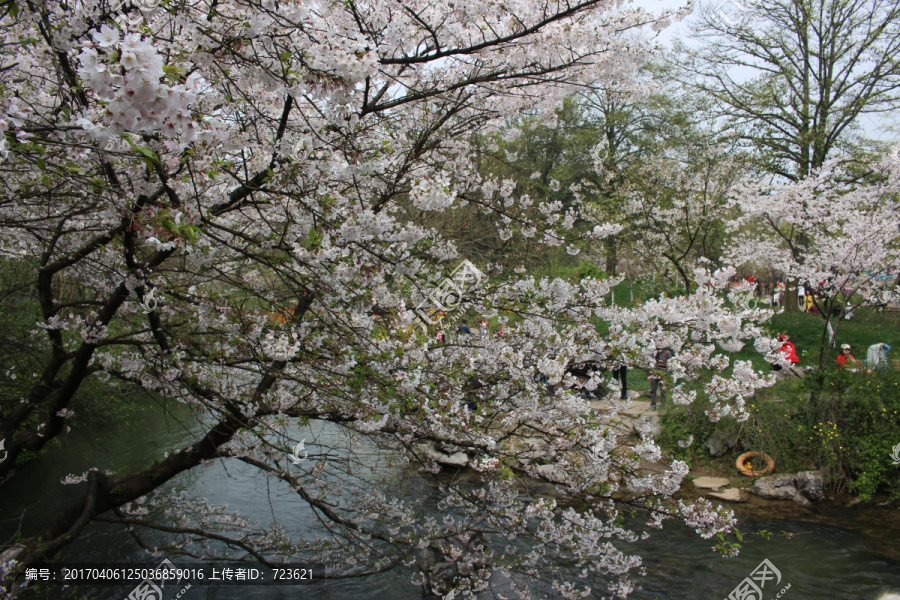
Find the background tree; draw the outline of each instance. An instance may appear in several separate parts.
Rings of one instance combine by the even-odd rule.
[[[580,97],[588,116],[590,126],[597,131],[597,140],[592,150],[594,169],[585,170],[582,188],[591,204],[597,207],[600,218],[621,224],[624,229],[617,234],[607,237],[604,246],[606,270],[610,275],[616,275],[620,248],[635,231],[629,226],[624,189],[634,165],[647,147],[646,127],[650,108],[645,100],[646,87],[639,91],[636,84],[628,86],[620,85],[612,88],[581,93]]]
[[[753,149],[760,168],[794,182],[811,174],[836,154],[848,157],[857,149],[853,137],[862,115],[889,115],[900,106],[900,64],[895,60],[900,50],[900,6],[890,0],[760,0],[749,4],[738,20],[722,19],[713,11],[702,12],[693,33],[700,46],[692,50],[682,45],[673,65],[683,81],[697,91],[715,99],[737,135]]]
[[[693,270],[700,258],[718,264],[723,241],[724,224],[729,191],[744,171],[734,139],[709,127],[708,105],[680,94],[673,88],[644,100],[637,109],[630,109],[627,119],[622,112],[614,117],[629,125],[621,131],[628,142],[619,141],[628,151],[622,151],[618,162],[612,160],[610,151],[600,148],[595,161],[595,167],[602,191],[597,194],[609,197],[605,214],[627,224],[627,229],[620,237],[628,247],[651,267],[651,271],[671,284],[677,284],[689,294]]]
[[[693,35],[703,45],[693,51],[681,45],[675,67],[681,74],[682,81],[719,102],[722,116],[752,151],[761,170],[794,182],[808,176],[836,154],[847,161],[862,149],[855,139],[862,115],[888,115],[900,106],[900,66],[895,59],[900,49],[900,7],[887,0],[763,0],[751,3],[736,20],[722,18],[713,11],[702,12]],[[789,308],[797,309],[797,281],[787,286],[784,301]],[[798,237],[791,242],[802,258],[807,240]]]
[[[557,204],[564,211],[576,215],[575,229],[584,231],[586,227],[583,205],[572,192],[571,186],[580,181],[591,165],[590,151],[597,133],[586,120],[583,108],[572,94],[566,98],[552,116],[526,115],[510,121],[497,131],[476,138],[476,147],[479,173],[514,187],[514,193],[520,200],[535,206]],[[497,240],[490,255],[483,255],[486,261],[501,261],[510,268],[523,267],[550,273],[554,264],[573,266],[580,262],[557,243],[548,245],[546,238],[537,235],[537,229],[526,224],[516,225],[516,239]]]

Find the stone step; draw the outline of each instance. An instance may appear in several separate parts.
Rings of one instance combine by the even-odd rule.
[[[718,491],[730,484],[729,479],[720,477],[701,476],[693,480],[693,485],[699,489],[708,489]]]
[[[623,413],[628,415],[635,416],[650,412],[650,400],[632,400],[629,406]]]
[[[746,500],[743,492],[736,488],[728,488],[719,492],[710,492],[708,495],[719,499],[734,502],[745,502]]]

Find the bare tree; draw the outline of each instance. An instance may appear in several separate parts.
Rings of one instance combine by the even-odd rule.
[[[809,175],[837,152],[853,149],[852,133],[862,114],[887,114],[900,107],[900,61],[900,6],[893,0],[756,0],[736,21],[709,10],[703,11],[693,33],[704,45],[695,51],[682,46],[677,58],[680,80],[719,101],[722,112],[745,142],[756,151],[758,164],[766,171],[795,181]]]

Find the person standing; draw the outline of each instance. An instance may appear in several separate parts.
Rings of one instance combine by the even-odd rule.
[[[812,293],[807,293],[804,299],[804,309],[807,313],[811,312],[814,306],[814,302]]]
[[[482,319],[479,325],[479,332],[480,340],[483,341],[487,339],[489,335],[489,327],[488,322],[486,318],[482,318]]]
[[[659,391],[660,397],[659,407],[665,403],[665,385],[664,381],[665,375],[668,371],[668,362],[672,356],[672,351],[668,348],[662,348],[657,351],[654,357],[654,365],[648,378],[651,384],[650,395],[651,404],[649,409],[653,411],[657,410],[657,391]]]
[[[849,300],[846,304],[844,311],[844,320],[850,320],[854,317],[854,312],[852,303]]]

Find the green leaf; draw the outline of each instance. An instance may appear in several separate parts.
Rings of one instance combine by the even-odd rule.
[[[163,70],[166,75],[170,77],[175,78],[180,75],[185,73],[185,70],[180,68],[175,65],[164,65]]]
[[[40,158],[36,159],[36,161],[38,168],[42,171],[46,171],[46,163],[44,159]]]
[[[146,147],[136,147],[135,149],[145,160],[145,162],[148,162],[148,166],[152,166],[160,162],[158,157],[155,152],[151,149]]]

